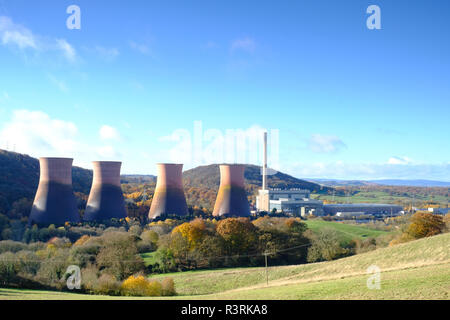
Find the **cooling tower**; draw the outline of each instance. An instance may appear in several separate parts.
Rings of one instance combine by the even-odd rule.
[[[242,165],[232,164],[234,165],[220,165],[220,185],[213,213],[214,216],[233,216],[246,217],[250,216],[250,209],[244,185],[244,173],[245,167]]]
[[[40,178],[38,187],[29,219],[29,224],[54,224],[61,225],[67,222],[79,222],[80,220],[72,187],[72,165],[73,159],[65,158],[40,158]]]
[[[120,183],[120,174],[121,162],[105,161],[93,161],[93,181],[84,216],[84,221],[102,221],[114,218],[120,219],[127,217],[125,206],[124,199]]]
[[[184,216],[188,214],[188,210],[182,182],[182,164],[157,164],[158,174],[157,182],[149,214],[151,220],[163,215],[173,215]]]

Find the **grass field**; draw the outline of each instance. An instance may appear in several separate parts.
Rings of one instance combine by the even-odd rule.
[[[269,268],[269,287],[265,282],[265,268],[242,268],[174,273],[169,275],[175,280],[178,295],[173,299],[450,299],[450,233],[411,242],[333,261],[302,265],[274,267]],[[44,291],[0,289],[0,299],[131,299],[126,297],[117,297],[95,296]],[[373,264],[381,269],[381,290],[369,290],[366,285],[367,277],[366,269]],[[154,278],[169,276],[168,274],[155,276]]]
[[[318,218],[313,220],[306,220],[305,223],[307,224],[308,228],[314,231],[317,231],[323,228],[329,228],[333,229],[337,231],[340,237],[342,242],[347,243],[353,239],[364,239],[369,237],[373,237],[375,238],[382,235],[388,234],[388,232],[379,230],[371,229],[363,226],[353,225],[337,222],[319,220]]]
[[[145,266],[147,266],[151,265],[155,263],[155,253],[157,252],[147,252],[149,253],[145,253],[141,254],[142,259],[143,258]]]

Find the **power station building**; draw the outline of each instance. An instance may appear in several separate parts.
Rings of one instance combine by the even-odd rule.
[[[121,162],[109,161],[93,161],[93,180],[83,220],[88,221],[102,221],[114,218],[120,219],[127,217],[120,181],[120,174]]]
[[[69,158],[39,158],[40,168],[40,176],[39,183],[29,218],[29,225],[36,224],[54,224],[61,225],[67,222],[80,222],[79,214],[76,206],[76,202],[72,187],[72,167],[73,159]]]
[[[401,214],[403,207],[398,205],[384,204],[375,204],[359,203],[357,204],[327,204],[323,206],[324,214],[326,215],[342,217],[349,217],[365,215],[378,216],[395,216]]]
[[[250,208],[244,183],[244,172],[245,168],[243,165],[235,164],[224,164],[219,166],[220,168],[220,184],[213,212],[213,216],[227,216],[250,217]]]
[[[256,199],[256,207],[261,211],[272,212],[272,211],[288,213],[297,216],[301,216],[314,215],[319,216],[323,215],[323,203],[322,201],[310,199],[310,191],[305,189],[290,189],[286,190],[276,189],[268,189],[264,190],[259,190],[259,195]]]
[[[322,201],[310,199],[310,191],[305,189],[289,189],[285,190],[277,189],[267,189],[267,132],[264,132],[263,141],[263,155],[262,178],[262,189],[259,190],[256,199],[256,205],[257,211],[271,212],[273,211],[286,213],[299,216],[299,215],[304,216],[313,214],[316,215],[323,215],[323,205]]]
[[[182,172],[183,164],[172,164],[162,163],[157,165],[158,173],[157,182],[148,217],[152,219],[167,215],[185,216],[188,215],[188,209],[183,187],[182,178]]]

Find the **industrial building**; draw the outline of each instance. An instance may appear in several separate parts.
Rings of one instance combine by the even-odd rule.
[[[278,212],[282,212],[297,216],[301,216],[314,215],[318,216],[323,215],[323,203],[322,201],[310,199],[310,191],[303,189],[290,189],[286,190],[274,189],[268,189],[264,190],[260,190],[259,195],[256,200],[256,206],[261,211],[265,211],[270,212],[274,211]],[[259,202],[263,200],[263,204]],[[262,210],[263,207],[266,210]]]
[[[224,164],[220,166],[220,184],[213,212],[213,216],[231,216],[246,217],[250,216],[250,208],[244,184],[244,172],[245,168],[243,165],[233,164]]]
[[[40,177],[38,187],[29,218],[29,225],[38,224],[52,224],[61,225],[67,222],[79,222],[80,220],[72,187],[72,167],[73,159],[69,158],[39,158],[40,170]]]
[[[399,205],[381,204],[331,204],[323,205],[322,201],[311,199],[309,190],[297,189],[279,190],[281,189],[267,189],[267,133],[264,133],[262,179],[262,188],[258,193],[256,200],[256,209],[260,212],[270,212],[275,211],[303,217],[310,215],[320,216],[325,215],[335,216],[344,218],[348,218],[365,215],[378,216],[394,216],[402,213],[403,208]]]
[[[93,180],[83,220],[88,221],[102,221],[114,218],[120,219],[127,217],[123,195],[120,182],[120,174],[121,162],[109,161],[93,161]]]
[[[305,189],[289,189],[285,190],[277,189],[267,189],[267,132],[264,132],[263,151],[262,182],[262,189],[258,191],[258,194],[256,198],[256,207],[258,212],[271,212],[273,211],[286,213],[299,216],[316,215],[323,215],[323,205],[322,201],[310,199],[310,191]]]
[[[183,187],[182,178],[182,172],[183,164],[174,164],[163,163],[157,164],[158,174],[156,188],[148,215],[149,219],[154,219],[163,216],[169,215],[184,216],[188,215],[188,209]]]
[[[327,204],[323,206],[323,210],[325,215],[337,216],[342,217],[346,217],[363,215],[380,216],[395,216],[401,214],[403,207],[398,205],[385,204],[359,203],[357,204]]]

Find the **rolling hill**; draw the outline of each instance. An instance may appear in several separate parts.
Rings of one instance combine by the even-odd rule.
[[[266,285],[265,268],[241,268],[199,271],[181,272],[154,276],[153,278],[172,277],[175,282],[178,296],[165,299],[194,299],[198,300],[211,299],[365,299],[450,299],[450,233],[422,239],[332,261],[300,265],[268,267],[269,285]],[[90,300],[107,299],[150,299],[144,298],[96,296],[56,292],[13,289],[0,289],[0,299],[86,299]],[[380,269],[380,290],[367,288],[367,268],[374,265]]]
[[[215,164],[211,164],[213,165],[201,166],[185,171],[183,174],[185,185],[190,186],[205,186],[216,189],[219,187],[220,181],[219,165]],[[271,188],[279,188],[283,189],[288,188],[298,188],[307,189],[313,192],[325,192],[332,189],[331,188],[319,186],[319,184],[296,178],[278,171],[276,174],[268,176],[268,186]],[[247,184],[260,188],[262,184],[261,167],[254,165],[245,165],[245,169],[244,176]]]
[[[22,154],[0,150],[0,213],[7,213],[15,201],[25,198],[32,201],[39,181],[39,163],[38,159]],[[192,206],[201,206],[212,210],[220,180],[219,165],[208,165],[191,169],[184,172],[183,177],[188,204]],[[315,183],[304,181],[283,173],[279,172],[268,178],[269,187],[280,188],[303,188],[315,193],[326,193],[330,188],[321,186]],[[89,195],[92,179],[92,170],[77,167],[73,167],[73,186],[74,192]],[[260,171],[260,167],[252,165],[246,165],[245,176],[248,194],[251,201],[262,183]],[[143,185],[147,187],[147,192],[152,192],[156,182],[156,177],[151,175],[122,175],[121,180],[122,184],[126,184],[136,189]]]
[[[374,186],[378,185],[383,186],[400,186],[423,187],[450,187],[450,182],[430,180],[419,179],[415,180],[405,179],[390,179],[368,180],[349,180],[327,179],[307,179],[307,180],[321,185],[333,187],[341,186],[345,187],[346,186]]]
[[[39,163],[38,159],[22,154],[6,151],[0,149],[0,211],[7,211],[14,202],[22,198],[33,199],[39,182]],[[92,176],[92,171],[78,167],[73,167],[72,175],[73,177],[73,188],[75,192],[79,192],[84,194],[88,194],[91,186]]]

